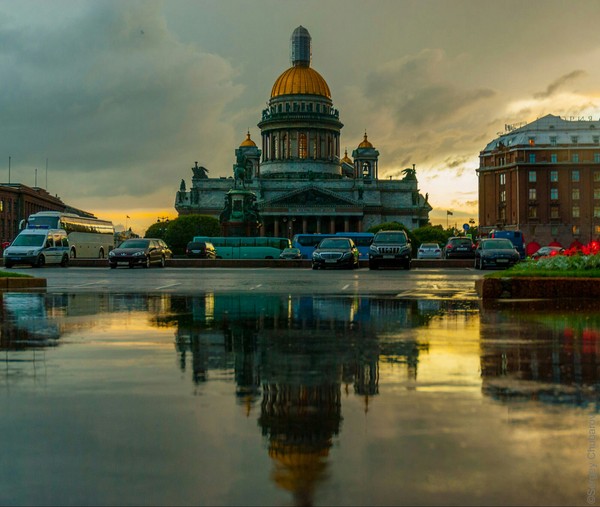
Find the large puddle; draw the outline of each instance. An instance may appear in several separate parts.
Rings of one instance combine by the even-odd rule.
[[[513,302],[484,308],[479,301],[401,299],[373,297],[320,297],[249,294],[205,294],[201,296],[90,294],[34,294],[6,293],[1,296],[0,377],[0,505],[446,505],[594,505],[597,474],[596,438],[600,340],[600,311],[582,301],[572,306]]]

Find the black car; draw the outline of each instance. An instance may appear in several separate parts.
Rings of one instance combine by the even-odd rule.
[[[390,230],[386,231],[378,231],[375,235],[369,249],[369,269],[374,270],[378,269],[383,266],[400,266],[407,270],[411,268],[412,249],[407,234],[401,230]]]
[[[339,237],[322,239],[315,249],[312,255],[312,269],[316,269],[330,267],[345,267],[351,269],[359,268],[359,252],[353,240],[349,238]]]
[[[153,264],[157,264],[161,267],[165,266],[166,260],[172,258],[172,252],[162,239],[148,238],[136,238],[123,241],[118,247],[109,252],[108,260],[110,268],[114,269],[120,264],[124,264],[131,268],[137,265],[140,265],[145,268],[149,268]]]
[[[475,256],[474,267],[478,269],[484,269],[489,266],[496,267],[509,267],[519,262],[520,255],[510,240],[502,238],[487,238],[480,241],[475,251]]]
[[[302,257],[301,252],[299,248],[286,248],[284,249],[283,249],[279,257],[280,259],[297,260],[301,259]]]
[[[216,259],[216,251],[214,245],[210,242],[198,242],[192,241],[187,244],[186,249],[186,257],[191,258]]]
[[[457,258],[473,258],[475,255],[475,245],[471,239],[467,237],[450,237],[448,240],[444,248],[444,259]]]

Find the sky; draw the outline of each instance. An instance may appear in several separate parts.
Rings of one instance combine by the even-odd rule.
[[[290,66],[289,41],[294,28],[302,24],[312,36],[312,67],[326,79],[342,121],[341,146],[350,155],[366,134],[379,154],[380,178],[400,177],[402,170],[415,164],[421,194],[429,196],[431,223],[460,226],[477,216],[477,173],[479,152],[509,125],[532,121],[547,114],[600,119],[600,3],[596,0],[495,0],[304,0],[295,2],[284,0],[141,0],[0,0],[0,180],[42,187],[66,203],[111,220],[117,228],[130,227],[140,235],[157,219],[176,218],[175,195],[183,178],[190,188],[194,162],[209,169],[209,177],[231,176],[237,148],[249,133],[260,144],[258,124],[276,78]]]

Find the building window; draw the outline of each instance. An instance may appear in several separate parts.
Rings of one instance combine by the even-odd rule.
[[[500,191],[500,202],[506,202],[506,192],[507,191],[504,190]]]
[[[300,133],[299,136],[299,159],[303,159],[307,158],[307,138],[305,133]]]
[[[579,155],[578,153],[574,153],[573,155],[572,153],[572,162],[574,163],[578,163],[579,161]]]
[[[594,188],[593,194],[593,198],[596,200],[600,200],[600,188]]]
[[[550,143],[552,146],[556,146],[557,144],[557,137],[555,136],[551,136],[550,139]]]
[[[551,163],[557,163],[558,159],[557,161],[557,154],[551,154]]]
[[[554,170],[552,171],[550,171],[550,181],[553,182],[558,182],[558,171]]]
[[[536,161],[536,154],[534,153],[530,153],[529,156],[529,163],[535,163]]]
[[[4,210],[4,200],[2,199],[0,199],[0,212],[3,212]]]
[[[537,218],[537,206],[529,206],[528,209],[528,217],[531,218]]]
[[[573,188],[572,191],[572,200],[576,200],[575,201],[580,199],[580,193],[579,188]]]
[[[596,144],[600,144],[600,136],[593,136],[593,143]]]
[[[551,235],[553,236],[557,236],[558,234],[558,227],[556,226],[551,226]]]
[[[559,207],[557,206],[551,206],[550,211],[550,218],[552,219],[556,219],[560,218],[559,211]]]
[[[536,182],[536,175],[537,175],[536,171],[529,171],[528,176],[528,181],[531,182]]]
[[[505,185],[506,183],[506,174],[504,173],[500,173],[499,176],[499,184],[501,185]]]
[[[573,206],[572,209],[572,217],[575,218],[579,218],[580,216],[580,210],[579,206]]]
[[[580,180],[580,175],[579,170],[573,170],[571,173],[572,178],[572,182],[579,182]]]
[[[595,235],[596,237],[600,236],[600,225],[595,225],[594,227]]]
[[[528,192],[529,194],[529,200],[536,200],[537,196],[536,189],[534,188],[529,188]]]
[[[594,183],[595,182],[600,182],[600,171],[594,171],[593,176]]]
[[[551,189],[550,190],[550,199],[553,200],[558,200],[558,190],[557,188],[553,188]]]
[[[596,218],[600,218],[600,206],[594,206],[593,213],[593,217]]]
[[[577,225],[573,225],[572,228],[572,233],[575,237],[576,236],[580,235],[580,227]]]
[[[571,142],[574,144],[578,144],[578,136],[571,136]]]

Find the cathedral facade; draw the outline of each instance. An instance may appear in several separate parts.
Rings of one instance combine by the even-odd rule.
[[[365,134],[363,139],[352,152],[352,159],[346,153],[340,159],[340,136],[342,127],[339,112],[334,106],[329,86],[323,77],[311,67],[311,35],[301,25],[292,33],[290,49],[292,66],[279,76],[272,87],[270,98],[259,123],[261,148],[256,145],[249,132],[235,152],[238,171],[241,160],[244,165],[241,176],[225,178],[208,178],[207,169],[196,164],[192,169],[193,175],[189,191],[183,179],[175,199],[175,207],[179,214],[203,214],[218,218],[224,207],[224,198],[231,189],[242,186],[256,194],[256,204],[262,220],[261,236],[289,236],[298,233],[360,232],[384,222],[396,221],[411,229],[428,224],[431,207],[419,191],[415,167],[404,169],[402,179],[379,179],[379,153]]]

